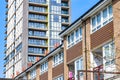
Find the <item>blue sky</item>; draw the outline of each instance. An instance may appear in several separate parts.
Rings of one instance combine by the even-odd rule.
[[[75,21],[78,17],[84,13],[97,2],[100,0],[70,0],[72,1],[71,6],[72,4],[71,9],[72,7],[71,12],[71,22]],[[5,37],[4,32],[5,32],[4,29],[5,31],[4,25],[5,27],[5,3],[6,5],[5,0],[0,0],[0,77],[1,77],[5,76],[3,74],[3,68],[4,70],[3,66],[4,60],[3,62],[4,53],[3,55],[4,51],[4,35]]]

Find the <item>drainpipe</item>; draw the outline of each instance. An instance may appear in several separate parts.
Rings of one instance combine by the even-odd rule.
[[[84,30],[84,36],[85,42],[84,40],[85,48],[85,66],[86,64],[85,69],[86,80],[89,80],[87,79],[88,77],[87,69],[88,71],[87,66],[87,44],[86,35],[87,37],[86,32],[87,32],[86,27],[86,21],[82,19],[82,20],[84,24],[85,29]]]

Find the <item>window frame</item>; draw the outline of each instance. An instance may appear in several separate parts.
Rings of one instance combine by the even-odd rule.
[[[83,65],[83,57],[82,56],[76,60],[75,61],[74,63],[75,67],[75,75],[74,74],[75,80],[79,79],[78,78],[78,76],[77,78],[78,74],[78,71],[76,71],[77,70],[83,70],[84,65],[83,67],[82,63]],[[80,72],[81,79],[83,76],[83,72]],[[78,66],[77,64],[78,61]],[[78,68],[80,69],[77,69]]]
[[[55,67],[62,63],[63,63],[64,59],[64,55],[63,51],[62,51],[58,53],[53,56],[53,67]]]
[[[48,61],[43,62],[40,66],[40,73],[42,74],[48,71]]]
[[[115,53],[115,44],[114,41],[108,43],[103,46],[103,56],[106,60],[104,60],[104,65],[105,65],[105,68],[109,67],[109,66],[113,66],[115,64],[115,55],[116,53]],[[108,54],[107,55],[108,58],[111,57],[111,59],[107,60],[106,56],[105,49],[107,46],[109,49],[108,49]],[[112,51],[112,48],[111,47],[114,47],[114,52]],[[110,45],[113,45],[113,46]],[[112,53],[113,52],[113,53]],[[114,54],[113,53],[114,53]]]
[[[36,75],[37,75],[36,68],[30,71],[30,75],[31,79],[35,79]]]
[[[70,33],[69,35],[67,35],[67,48],[69,48],[75,45],[75,44],[77,44],[78,42],[82,41],[82,34],[81,33],[84,31],[82,29],[83,29],[82,26],[80,25],[80,27],[77,27],[73,32]],[[76,37],[76,31],[78,30],[78,37]],[[72,39],[71,37],[72,37],[71,35],[73,34],[73,40],[71,40]],[[70,41],[69,43],[68,41]],[[70,37],[68,38],[68,37]],[[70,40],[69,40],[70,39]]]

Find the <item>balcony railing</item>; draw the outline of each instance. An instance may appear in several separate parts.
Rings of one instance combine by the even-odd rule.
[[[45,0],[29,0],[29,2],[37,3],[46,4],[48,2]]]
[[[46,17],[42,18],[38,17],[29,17],[30,20],[47,20],[47,18]]]
[[[29,6],[29,10],[32,11],[36,12],[34,11],[39,12],[43,12],[44,13],[48,11],[46,10],[48,9],[39,7]]]
[[[41,54],[41,55],[45,53],[46,52],[41,51],[43,52],[39,51],[41,52],[33,51],[28,51],[29,54]]]
[[[69,22],[69,20],[67,19],[62,19],[62,22]]]
[[[63,11],[60,13],[64,14],[68,14],[68,11]]]
[[[62,6],[68,7],[69,5],[66,3],[61,3],[61,7]]]
[[[48,45],[45,43],[41,43],[33,42],[29,42],[29,44],[33,45],[37,45],[46,46]]]

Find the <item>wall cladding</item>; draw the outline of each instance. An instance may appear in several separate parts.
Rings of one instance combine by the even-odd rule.
[[[67,50],[67,62],[68,62],[76,58],[77,57],[82,55],[82,41],[78,43],[72,47]]]
[[[90,36],[91,38],[91,49],[92,49],[100,45],[109,40],[113,38],[113,21],[104,26],[100,29],[94,33],[90,35],[92,36]]]
[[[48,72],[46,72],[41,75],[40,76],[40,80],[48,80]]]
[[[52,74],[54,75],[51,77],[55,78],[53,77],[59,76],[59,75],[64,73],[64,64],[62,64],[64,63],[60,64],[52,69],[53,70]]]

